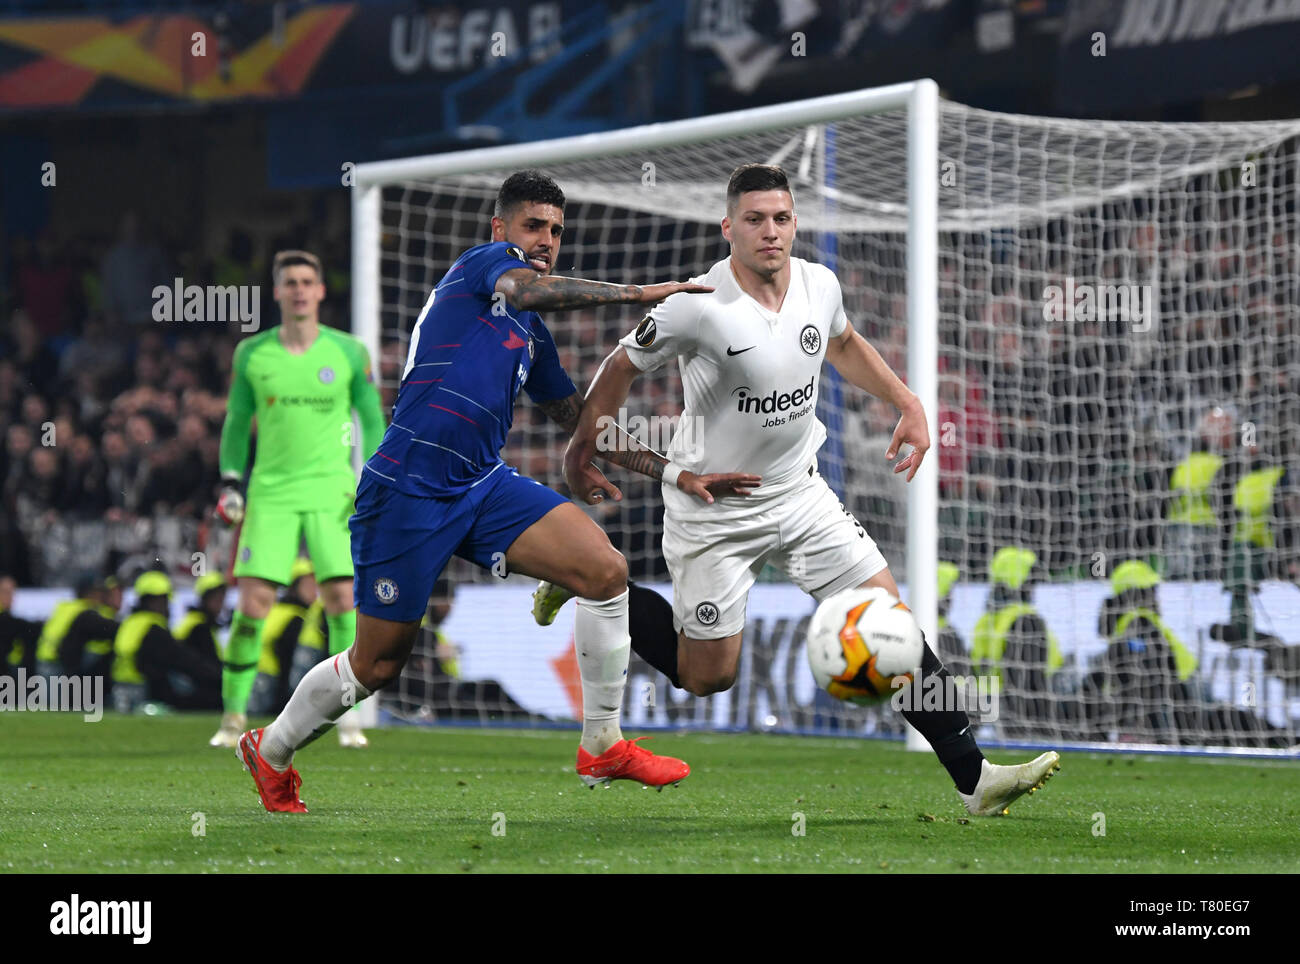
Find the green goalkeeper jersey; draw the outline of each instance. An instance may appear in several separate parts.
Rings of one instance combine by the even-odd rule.
[[[306,352],[296,355],[284,349],[278,326],[240,342],[234,353],[230,391],[220,447],[220,473],[243,475],[248,458],[251,418],[257,418],[257,445],[246,497],[266,508],[305,511],[329,510],[356,491],[352,462],[354,408],[362,426],[362,457],[367,460],[377,448],[385,428],[379,396],[372,382],[369,357],[363,345],[352,336],[324,326]]]

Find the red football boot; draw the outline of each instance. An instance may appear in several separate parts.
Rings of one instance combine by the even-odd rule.
[[[263,735],[263,728],[243,732],[238,742],[237,754],[244,767],[253,777],[259,796],[267,811],[272,812],[307,813],[307,809],[299,798],[298,792],[301,785],[301,777],[293,766],[282,772],[275,770],[258,752]]]
[[[635,740],[620,740],[597,758],[580,746],[578,750],[576,769],[583,782],[590,788],[619,779],[629,779],[660,789],[669,784],[675,785],[690,774],[690,768],[684,761],[670,757],[658,756],[637,744],[648,737],[642,737]]]

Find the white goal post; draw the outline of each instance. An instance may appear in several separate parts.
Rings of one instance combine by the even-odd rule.
[[[495,187],[512,170],[535,167],[554,175],[570,200],[558,271],[609,281],[646,282],[701,273],[719,256],[721,199],[730,169],[748,160],[782,164],[792,176],[803,256],[829,264],[841,276],[849,317],[905,375],[925,406],[934,448],[915,481],[901,489],[876,469],[883,415],[828,378],[818,410],[829,427],[823,472],[894,563],[908,603],[935,649],[945,627],[961,631],[967,657],[991,638],[977,620],[1007,576],[994,557],[1004,547],[1033,553],[1032,572],[1003,589],[1032,595],[1052,642],[1045,673],[1021,673],[1016,640],[997,637],[992,661],[968,660],[971,677],[991,667],[1006,698],[1033,675],[1021,726],[986,719],[985,738],[1269,750],[1294,743],[1300,700],[1290,671],[1284,647],[1300,637],[1300,601],[1285,590],[1290,517],[1269,510],[1269,545],[1247,559],[1261,568],[1244,594],[1261,614],[1244,645],[1211,637],[1219,602],[1182,603],[1228,577],[1236,537],[1183,532],[1171,503],[1205,494],[1163,490],[1202,436],[1202,407],[1265,433],[1268,444],[1218,459],[1245,476],[1266,454],[1288,473],[1277,488],[1277,505],[1300,473],[1286,417],[1300,408],[1285,378],[1289,341],[1297,339],[1297,121],[1199,125],[1077,121],[998,114],[942,101],[931,80],[602,133],[357,165],[353,173],[353,330],[368,346],[391,399],[394,364],[428,291],[462,249],[484,241]],[[1136,685],[1116,669],[1115,639],[1094,628],[1117,566],[1132,560],[1166,576],[1156,592],[1183,638],[1175,697]],[[899,732],[875,711],[829,709],[796,680],[768,690],[756,676],[731,702],[652,700],[643,722],[810,731]],[[629,319],[604,311],[546,318],[574,379],[582,389]],[[663,580],[655,549],[657,492],[631,485],[621,515],[598,515],[643,581]],[[546,460],[556,432],[517,413],[507,460],[554,486],[562,481]],[[539,682],[535,701],[517,696],[532,683],[499,664],[478,664],[538,718],[564,717]],[[1218,570],[1181,568],[1197,536],[1221,549]],[[671,409],[679,385],[670,374],[630,401]],[[798,647],[796,619],[764,660],[774,674]],[[960,571],[957,587],[941,600],[936,578],[942,558]],[[1266,426],[1255,414],[1272,406],[1277,416]]]

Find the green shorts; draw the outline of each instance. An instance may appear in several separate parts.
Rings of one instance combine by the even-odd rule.
[[[352,578],[353,572],[348,521],[353,511],[353,501],[349,498],[332,511],[300,511],[259,507],[259,501],[249,500],[239,540],[233,572],[235,577],[255,577],[283,585],[289,584],[291,567],[304,540],[318,582],[339,578]]]

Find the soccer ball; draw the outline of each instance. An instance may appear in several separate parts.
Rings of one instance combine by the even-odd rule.
[[[895,677],[906,677],[909,683],[915,678],[922,661],[923,643],[919,627],[905,604],[882,588],[856,588],[839,592],[819,605],[810,623],[807,639],[809,664],[818,685],[837,698],[862,705],[871,705],[888,699],[901,688],[891,685]]]

